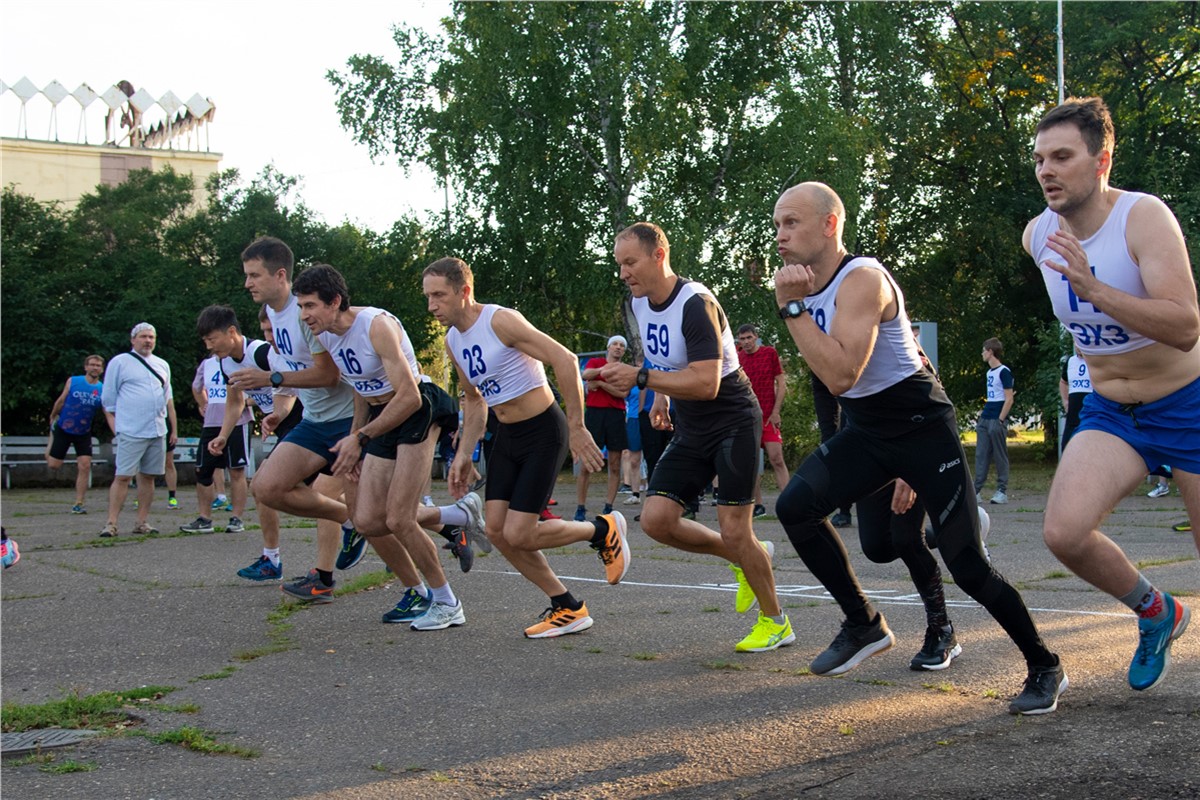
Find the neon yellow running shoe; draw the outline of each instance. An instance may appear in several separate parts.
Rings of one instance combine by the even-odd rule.
[[[732,563],[728,565],[737,580],[737,591],[735,601],[735,608],[738,613],[744,613],[750,610],[757,602],[757,598],[745,578],[744,573],[741,567]],[[769,559],[773,559],[774,549],[774,542],[760,540],[759,544],[767,554]]]
[[[764,652],[794,643],[795,638],[790,621],[785,614],[783,624],[777,624],[769,617],[760,612],[756,623],[749,634],[734,647],[737,652]]]

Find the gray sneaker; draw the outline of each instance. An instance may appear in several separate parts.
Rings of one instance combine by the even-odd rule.
[[[831,645],[810,664],[810,671],[817,675],[837,675],[849,671],[867,658],[891,648],[895,642],[895,638],[881,614],[874,625],[855,626],[843,621],[842,629]]]
[[[184,524],[179,527],[180,531],[187,533],[195,533],[204,534],[213,533],[214,529],[212,520],[204,517],[198,517],[193,522]]]
[[[1069,682],[1061,663],[1051,667],[1030,667],[1021,693],[1010,703],[1009,714],[1020,715],[1036,715],[1050,713],[1056,710],[1058,698],[1068,687]]]
[[[990,503],[995,504],[1008,504],[1008,498],[1005,492],[999,490],[990,498]]]
[[[242,532],[246,530],[243,522],[238,516],[232,516],[225,528],[225,532]]]
[[[434,602],[424,614],[414,620],[411,625],[412,630],[439,630],[454,626],[460,626],[465,624],[465,616],[461,599],[454,607],[443,603]]]
[[[484,553],[490,553],[494,547],[486,535],[483,502],[477,493],[470,492],[453,504],[465,512],[468,517],[468,523],[465,528],[470,539],[477,549]]]

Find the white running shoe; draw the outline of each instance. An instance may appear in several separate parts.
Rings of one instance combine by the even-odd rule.
[[[1171,494],[1168,486],[1164,484],[1159,484],[1147,493],[1147,497],[1154,498],[1162,497]]]
[[[424,614],[414,620],[411,624],[412,630],[441,630],[453,626],[460,626],[465,624],[465,616],[461,599],[454,607],[443,603],[434,602]]]
[[[484,553],[492,553],[493,546],[486,534],[483,502],[477,493],[470,492],[453,504],[465,512],[468,517],[468,523],[466,529],[468,536],[477,549]]]

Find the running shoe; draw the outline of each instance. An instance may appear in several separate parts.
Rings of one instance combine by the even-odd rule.
[[[608,527],[603,544],[599,545],[592,545],[605,567],[607,581],[615,586],[623,578],[627,571],[631,560],[626,534],[627,526],[624,516],[617,511],[599,518],[605,521]]]
[[[877,615],[877,620],[873,625],[857,626],[844,621],[841,630],[833,643],[810,664],[810,671],[817,675],[837,675],[847,672],[869,657],[891,648],[895,642],[895,637],[888,627],[882,615]]]
[[[170,497],[167,504],[169,510],[179,510],[179,502],[177,497]]]
[[[220,510],[225,507],[226,499],[223,497],[217,497],[212,501],[211,505],[211,509],[215,511]]]
[[[765,505],[761,504],[755,504],[753,511],[753,517],[758,518],[765,517],[768,513]]]
[[[138,524],[133,528],[132,533],[135,535],[157,535],[159,530],[147,522],[143,522]]]
[[[547,608],[540,616],[537,623],[525,629],[524,634],[527,639],[552,638],[583,631],[593,626],[594,620],[589,616],[586,603],[577,610],[573,610],[566,608]]]
[[[931,625],[927,627],[923,648],[910,660],[910,669],[916,671],[927,670],[936,671],[945,669],[951,665],[951,661],[962,653],[961,645],[957,641],[955,633],[952,627],[944,627],[937,625]]]
[[[840,512],[833,515],[829,518],[830,523],[836,528],[844,528],[849,527],[852,523],[852,519],[849,513]]]
[[[1022,691],[1010,704],[1008,713],[1016,715],[1036,715],[1050,713],[1056,710],[1058,698],[1068,687],[1069,682],[1061,662],[1051,667],[1030,667]]]
[[[87,512],[82,504],[76,504],[72,506],[71,511],[72,514],[86,514]]]
[[[232,516],[225,527],[225,532],[242,532],[246,530],[243,522],[238,516]]]
[[[613,512],[613,505],[610,503],[605,503],[602,512],[602,516],[610,514]]]
[[[1168,486],[1164,484],[1158,484],[1147,493],[1147,497],[1153,498],[1157,498],[1169,495],[1170,494],[1170,490]]]
[[[394,623],[411,622],[426,613],[431,605],[430,600],[412,589],[407,589],[393,609],[385,613],[382,618],[383,623]]]
[[[100,537],[105,538],[114,538],[118,536],[118,532],[117,525],[111,522],[106,524],[99,534]]]
[[[1190,621],[1190,610],[1169,594],[1163,593],[1163,599],[1168,608],[1168,615],[1160,622],[1154,623],[1146,619],[1139,619],[1139,643],[1129,669],[1128,677],[1131,688],[1140,691],[1148,690],[1158,685],[1167,674],[1170,664],[1170,651],[1172,642],[1184,633]]]
[[[214,532],[214,529],[212,520],[204,517],[199,517],[192,522],[184,524],[179,526],[179,530],[186,533],[208,534]]]
[[[623,502],[624,505],[639,505],[641,502],[641,496],[637,493],[631,493]]]
[[[552,497],[548,500],[547,505],[549,507],[558,505],[558,501]],[[480,486],[475,486],[472,490],[477,490]]]
[[[629,494],[633,491],[630,485],[623,483],[618,487],[618,494]]]
[[[583,522],[587,520],[587,511],[585,505],[578,505],[573,519],[577,522]]]
[[[486,534],[483,502],[477,493],[469,492],[453,504],[464,511],[468,517],[467,533],[475,547],[484,553],[491,553],[493,546]]]
[[[239,577],[255,581],[281,580],[282,576],[281,564],[275,566],[267,556],[260,556],[258,560],[236,572]]]
[[[555,514],[545,507],[539,514],[539,521],[547,521],[551,520],[562,519],[560,515]]]
[[[4,570],[16,564],[20,559],[19,547],[14,539],[9,538],[0,541],[0,563],[2,563]],[[591,624],[589,619],[589,625]]]
[[[1192,531],[1192,527],[1190,519],[1172,525],[1172,530],[1179,532],[1188,532]]]
[[[364,557],[367,544],[366,538],[361,536],[354,527],[348,528],[342,527],[342,544],[336,560],[335,565],[338,570],[348,570],[357,565]]]
[[[316,569],[312,569],[308,574],[297,579],[292,583],[285,584],[281,587],[282,591],[301,600],[315,604],[324,604],[332,602],[334,598],[333,593],[336,582],[327,586],[321,581]]]
[[[1006,492],[997,490],[990,499],[990,504],[1006,504],[1009,502]]]
[[[734,647],[736,652],[763,652],[792,644],[796,640],[790,621],[785,614],[783,624],[778,624],[760,611],[757,621],[749,634]]]
[[[426,612],[412,621],[411,626],[412,630],[440,630],[455,626],[465,625],[465,616],[461,599],[453,606],[438,602],[432,602]]]
[[[447,549],[458,559],[461,571],[465,573],[469,572],[473,564],[474,554],[467,536],[466,531],[462,528],[455,528],[453,532],[454,539],[443,545],[443,549]]]
[[[729,567],[734,574],[737,584],[737,589],[735,601],[735,610],[739,613],[744,613],[750,610],[757,602],[757,598],[745,578],[742,568],[730,562]],[[774,543],[759,541],[759,544],[767,554],[769,559],[773,559],[774,549]]]

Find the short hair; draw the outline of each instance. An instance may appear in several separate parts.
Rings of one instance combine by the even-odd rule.
[[[995,357],[999,358],[1002,357],[1004,349],[1003,345],[999,339],[994,337],[986,340],[983,344],[983,348],[991,351]]]
[[[739,336],[748,333],[752,333],[757,337],[759,333],[757,326],[751,323],[746,323],[738,327],[737,334]]]
[[[615,238],[619,240],[632,237],[639,241],[647,252],[652,252],[661,246],[669,254],[670,245],[665,233],[658,225],[648,222],[637,222],[620,231]]]
[[[94,360],[98,360],[104,363],[105,359],[101,355],[97,354],[91,354],[86,356],[83,363],[85,367],[90,361]]]
[[[423,271],[422,276],[434,276],[443,277],[457,293],[465,285],[473,286],[473,272],[465,261],[456,257],[444,257],[429,264]]]
[[[202,338],[214,332],[226,330],[231,327],[241,331],[236,314],[233,308],[227,305],[210,305],[202,310],[197,319],[197,333]]]
[[[298,296],[304,294],[316,294],[323,303],[329,304],[340,296],[339,312],[350,309],[349,292],[345,279],[337,269],[327,264],[315,264],[298,274],[292,286],[292,293]]]
[[[142,332],[148,330],[157,336],[156,327],[145,321],[137,323],[131,330],[130,337],[132,339]]]
[[[1112,152],[1115,146],[1115,134],[1110,112],[1103,100],[1098,97],[1071,97],[1047,113],[1036,126],[1037,133],[1062,124],[1071,124],[1078,128],[1090,155],[1095,155],[1103,149]]]
[[[287,244],[278,238],[267,236],[263,236],[256,239],[244,249],[241,255],[242,262],[261,261],[271,273],[284,270],[288,279],[291,280],[294,266],[294,254]]]
[[[268,323],[269,325],[270,319],[267,310],[267,305],[263,304],[258,311],[258,318],[260,325],[264,323]]]

